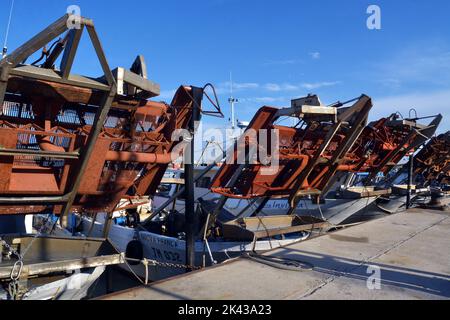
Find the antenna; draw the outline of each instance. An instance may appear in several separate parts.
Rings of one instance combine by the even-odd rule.
[[[230,102],[231,110],[231,119],[232,129],[234,130],[236,125],[235,116],[235,103],[238,103],[238,99],[235,99],[233,96],[233,85],[232,72],[230,72],[230,97],[228,100],[229,104]]]
[[[5,37],[3,49],[2,54],[2,58],[6,56],[7,52],[7,44],[10,28],[12,17],[15,0],[12,0],[11,2],[11,6],[9,16],[6,32]]]

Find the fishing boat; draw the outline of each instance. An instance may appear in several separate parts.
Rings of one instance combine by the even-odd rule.
[[[213,236],[204,234],[200,235],[195,243],[195,266],[187,266],[186,261],[186,243],[183,223],[184,216],[177,215],[171,218],[154,221],[145,227],[149,230],[133,225],[128,226],[122,220],[116,220],[110,229],[109,238],[121,252],[125,252],[129,263],[120,266],[125,270],[134,273],[146,282],[159,280],[180,274],[185,273],[187,269],[195,269],[201,267],[213,265],[246,253],[260,253],[309,239],[312,230],[325,229],[330,225],[321,219],[298,217],[270,217],[233,220],[221,225],[221,235]],[[84,216],[78,228],[81,235],[100,236],[105,223],[106,215],[98,215],[96,220]]]

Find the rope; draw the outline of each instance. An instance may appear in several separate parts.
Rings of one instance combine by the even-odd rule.
[[[46,220],[44,222],[41,227],[33,238],[28,245],[23,251],[21,255],[23,260],[23,258],[27,253],[36,240],[45,232],[45,228],[47,227],[47,223],[49,222],[51,215],[48,215]],[[55,221],[48,230],[49,230],[50,234],[52,233],[59,219],[58,217],[58,220]]]
[[[144,264],[142,261],[134,259],[129,258],[125,258],[125,264],[129,270],[138,281],[142,284],[147,285],[148,283],[148,264]],[[146,270],[146,278],[145,282],[136,274],[128,262],[128,260],[131,261],[133,261],[141,263],[145,266]]]

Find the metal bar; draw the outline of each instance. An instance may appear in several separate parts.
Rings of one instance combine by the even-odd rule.
[[[245,207],[236,215],[236,219],[237,219],[241,217],[242,217],[242,215],[256,203],[258,202],[256,201],[261,200],[258,198],[253,199],[249,200],[249,201],[246,207]]]
[[[110,87],[108,93],[104,95],[104,99],[96,113],[93,124],[94,125],[88,137],[86,145],[82,150],[81,163],[77,171],[77,175],[70,189],[68,202],[63,207],[60,217],[61,226],[65,227],[66,223],[65,219],[68,215],[76,197],[83,178],[83,174],[85,171],[91,156],[94,150],[95,145],[99,135],[106,121],[109,112],[117,91],[117,86],[110,69],[102,47],[92,21],[86,20],[84,22],[87,28],[90,37],[106,78]],[[104,232],[106,232],[108,223],[105,223]]]
[[[195,195],[194,188],[195,190],[194,173],[194,155],[195,151],[194,147],[195,125],[201,116],[201,111],[200,109],[203,96],[203,89],[195,87],[191,87],[191,93],[193,98],[192,105],[192,114],[189,125],[189,130],[191,133],[191,140],[189,144],[189,152],[185,152],[185,169],[184,173],[185,177],[185,207],[186,229],[186,261],[188,266],[195,266],[195,242],[196,232],[198,225],[198,215],[195,209]],[[188,272],[193,270],[187,269]]]
[[[249,152],[245,154],[245,164],[240,164],[233,174],[228,183],[226,186],[228,188],[232,188],[236,183],[240,175],[244,169],[248,167],[248,163],[250,162],[250,155],[253,155],[255,150],[256,150],[257,146],[253,146],[249,148]],[[227,196],[222,195],[219,200],[208,222],[208,225],[205,226],[205,228],[209,228],[212,224],[216,222],[217,217],[220,213],[228,198]]]
[[[66,33],[66,36],[58,41],[55,47],[51,52],[42,66],[42,68],[54,68],[54,65],[56,61],[63,51],[64,49],[65,44],[67,41],[68,36]]]
[[[46,81],[78,87],[98,90],[103,91],[109,91],[109,86],[97,80],[77,75],[71,75],[66,79],[61,78],[60,74],[54,70],[41,68],[29,65],[22,65],[24,66],[19,66],[13,69],[11,69],[10,74],[12,75]]]
[[[411,206],[412,185],[413,183],[413,172],[414,164],[413,166],[414,158],[414,154],[411,154],[409,158],[408,175],[407,195],[406,204],[406,209],[409,209]]]
[[[116,254],[114,255],[103,256],[95,257],[85,258],[63,261],[47,262],[43,263],[29,264],[24,265],[22,273],[31,276],[53,273],[70,271],[77,270],[85,268],[92,268],[102,266],[115,265],[125,263],[124,255],[120,254]],[[3,279],[10,278],[11,274],[11,266],[7,267],[0,267],[0,278]]]
[[[6,91],[7,86],[7,82],[3,82],[0,78],[0,107],[3,107],[4,98]]]
[[[259,205],[255,211],[252,215],[252,217],[254,217],[258,215],[266,205],[270,199],[270,197],[265,197],[261,203]]]
[[[145,91],[151,94],[150,96],[152,97],[160,95],[160,85],[141,76],[123,68],[117,68],[112,71],[113,76],[115,76],[118,84],[118,90],[121,90],[119,83],[125,83],[133,86],[137,88]]]
[[[342,126],[342,122],[340,119],[328,133],[325,141],[317,152],[313,160],[309,162],[307,167],[300,176],[297,180],[292,192],[289,198],[290,208],[288,213],[289,215],[293,214],[297,207],[299,200],[297,195],[305,179],[307,179],[310,174],[314,168],[320,160],[323,154],[328,147],[331,142],[333,138]]]
[[[7,64],[3,66],[2,65],[0,62],[0,107],[4,106],[3,105],[4,100],[7,88],[7,84],[9,77],[10,69],[11,69],[10,65]]]
[[[429,123],[429,125],[422,129],[418,129],[419,135],[413,143],[412,145],[415,149],[416,148],[424,144],[427,140],[431,139],[434,134],[439,126],[443,118],[444,117],[440,114],[437,115],[433,117],[435,118]]]
[[[63,195],[65,196],[45,197],[16,197],[18,196],[10,197],[0,197],[0,204],[25,204],[58,203],[63,203],[67,201],[67,195]]]
[[[115,95],[117,89],[115,81],[112,73],[103,50],[101,43],[99,40],[97,33],[93,25],[87,25],[87,29],[93,45],[102,68],[106,79],[109,85],[111,86],[114,84],[114,93]]]
[[[79,157],[79,153],[77,152],[55,152],[35,150],[19,149],[8,149],[0,148],[0,155],[7,156],[15,156],[26,155],[33,156],[48,157],[62,159],[78,159]]]
[[[112,225],[112,221],[113,213],[115,210],[111,211],[113,212],[109,212],[107,213],[104,225],[102,235],[103,238],[108,238],[109,233]]]
[[[86,146],[82,149],[81,154],[81,163],[78,168],[76,177],[72,186],[69,193],[69,198],[67,202],[63,207],[60,218],[64,226],[65,222],[63,220],[69,213],[71,207],[75,199],[83,177],[83,173],[84,173],[88,164],[90,158],[94,150],[95,144],[103,126],[106,120],[113,101],[115,96],[115,83],[112,84],[111,92],[104,97],[104,102],[96,114],[93,122],[95,125],[91,131],[87,140]]]
[[[213,222],[220,213],[228,198],[227,196],[222,195],[214,211],[210,220],[211,224]],[[241,173],[246,166],[245,164],[241,164],[232,176],[228,185],[229,185],[233,186],[239,177]]]
[[[145,220],[140,224],[144,226],[152,221],[153,218],[158,215],[178,198],[185,193],[185,188],[184,186],[179,190],[165,202],[159,207]],[[195,183],[199,181],[201,179],[213,168],[219,163],[225,159],[226,158],[220,157],[219,159],[206,167],[199,175],[195,177],[194,181]]]
[[[53,23],[34,37],[24,44],[18,48],[4,59],[0,62],[0,66],[5,63],[9,63],[13,67],[14,67],[26,59],[41,48],[48,44],[48,42],[60,35],[67,30],[67,22],[69,15],[67,14],[62,17]]]
[[[340,144],[338,150],[334,153],[333,158],[330,162],[330,168],[321,180],[326,182],[321,185],[320,189],[323,193],[327,192],[331,185],[332,176],[335,175],[340,161],[352,147],[363,131],[367,123],[369,113],[372,107],[372,104],[369,97],[363,96],[358,102],[355,106],[355,108],[351,108],[345,113],[345,117],[342,120],[346,121],[348,116],[358,111],[358,115],[350,131],[347,135],[344,142]],[[362,105],[358,105],[359,102]]]
[[[60,65],[61,74],[62,78],[67,79],[70,74],[73,64],[76,52],[84,29],[84,25],[83,24],[79,30],[73,29],[69,31],[68,40]]]
[[[322,229],[322,228],[330,226],[330,222],[317,222],[319,223],[314,223],[296,226],[286,227],[282,227],[274,229],[270,229],[258,231],[253,231],[254,235],[258,239],[269,237],[273,237],[273,236],[286,234],[303,231],[308,231],[316,229]]]

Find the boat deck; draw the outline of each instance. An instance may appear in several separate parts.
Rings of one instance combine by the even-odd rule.
[[[170,299],[235,299],[239,300],[254,299],[444,299],[450,299],[450,216],[448,212],[419,209],[412,209],[408,211],[369,222],[269,252],[268,256],[284,257],[310,263],[313,270],[292,271],[276,268],[245,258],[236,259],[221,265],[155,283],[148,286],[143,286],[101,297],[107,300],[120,299],[147,300]],[[367,278],[373,274],[374,268],[380,267],[381,289],[368,289]]]

